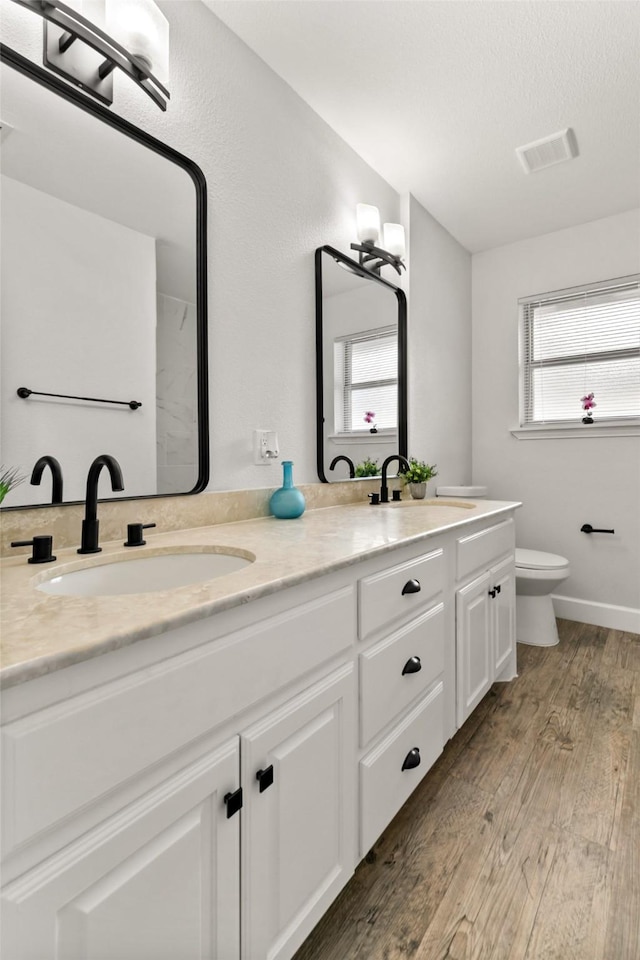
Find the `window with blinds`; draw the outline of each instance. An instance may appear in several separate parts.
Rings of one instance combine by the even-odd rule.
[[[577,423],[585,416],[580,399],[593,392],[596,408],[591,413],[598,424],[640,417],[640,276],[633,276],[520,300],[521,322],[521,426],[555,423]]]
[[[375,425],[378,431],[397,430],[398,406],[398,339],[396,326],[390,326],[337,339],[334,343],[335,393],[335,433],[349,433],[367,431]],[[364,420],[368,411],[375,414],[373,422],[369,423]]]

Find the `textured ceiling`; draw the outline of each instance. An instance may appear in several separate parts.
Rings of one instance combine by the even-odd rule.
[[[475,252],[621,212],[640,205],[640,4],[634,0],[506,0],[204,0],[207,6],[237,34],[399,192],[411,192],[468,250]],[[570,126],[574,129],[580,153],[578,159],[526,176],[514,152],[515,148]]]

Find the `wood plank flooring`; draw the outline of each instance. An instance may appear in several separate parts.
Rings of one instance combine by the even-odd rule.
[[[359,867],[346,888],[295,956],[295,960],[622,960],[640,960],[640,636],[566,621],[559,621],[560,645],[548,649],[518,645],[519,679],[494,686]]]

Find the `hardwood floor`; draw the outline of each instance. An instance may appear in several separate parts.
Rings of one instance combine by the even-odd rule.
[[[345,890],[297,953],[295,960],[597,960],[640,960],[640,636],[559,620],[560,644],[549,649],[518,645],[519,679],[494,686],[359,867]]]

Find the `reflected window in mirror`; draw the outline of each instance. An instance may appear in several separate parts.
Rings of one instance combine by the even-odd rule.
[[[374,464],[380,468],[386,456],[399,453],[406,456],[406,297],[400,288],[371,272],[335,249],[325,246],[316,250],[317,438],[318,476],[324,482],[350,478],[352,464],[356,477],[375,475]]]
[[[89,464],[100,454],[112,454],[122,466],[125,489],[120,498],[196,493],[206,487],[209,474],[208,425],[206,265],[206,186],[202,172],[193,162],[2,45],[3,122],[9,126],[2,144],[2,390],[1,403],[2,462],[17,467],[28,477],[41,455],[55,456],[64,472],[64,503],[83,500]],[[25,482],[3,502],[3,509],[46,504],[47,488]],[[114,498],[108,483],[100,491]]]
[[[398,405],[397,401],[398,381],[398,340],[397,327],[393,325],[337,338],[334,342],[334,427],[336,435],[383,434],[397,436]]]

